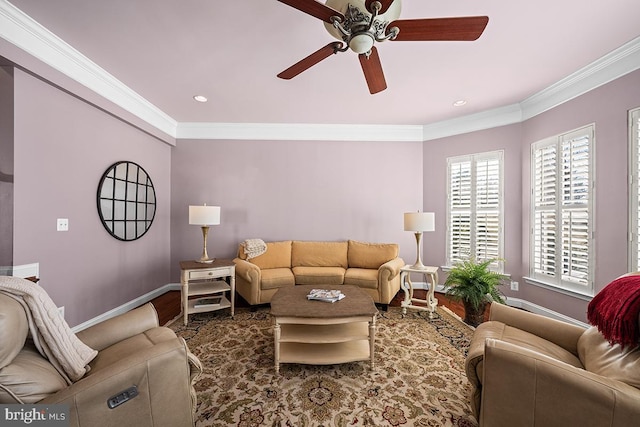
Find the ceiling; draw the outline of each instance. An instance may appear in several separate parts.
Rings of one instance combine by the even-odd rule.
[[[636,0],[583,1],[565,0],[506,1],[502,0],[403,0],[401,19],[485,15],[490,18],[484,34],[475,42],[386,42],[376,43],[389,88],[375,95],[370,95],[356,54],[351,51],[334,55],[291,80],[277,79],[278,73],[333,40],[319,20],[275,0],[47,0],[11,0],[10,2],[178,122],[425,125],[519,103],[640,36]],[[206,103],[194,102],[193,95],[204,95],[210,100]],[[460,99],[468,101],[465,106],[456,108],[451,104]]]

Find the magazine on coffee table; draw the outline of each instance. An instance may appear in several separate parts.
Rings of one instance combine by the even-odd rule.
[[[206,308],[217,307],[221,305],[222,298],[220,297],[209,297],[207,298],[203,298],[197,299],[194,305],[194,308]]]
[[[332,303],[341,300],[346,296],[339,290],[314,289],[312,289],[306,297],[310,300],[315,300],[327,302],[331,302]]]

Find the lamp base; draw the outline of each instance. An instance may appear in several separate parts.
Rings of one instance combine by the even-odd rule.
[[[410,268],[414,270],[426,270],[427,268],[427,266],[423,265],[422,262],[416,262],[415,264],[409,267]]]
[[[215,260],[215,258],[211,259],[212,258],[206,259],[200,259],[194,260],[199,263],[204,263],[209,264],[214,262]]]

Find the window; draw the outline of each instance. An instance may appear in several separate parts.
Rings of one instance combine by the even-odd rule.
[[[629,199],[630,213],[629,217],[631,222],[629,228],[630,232],[629,265],[629,271],[637,271],[640,267],[640,169],[640,108],[629,112],[629,125],[630,163],[629,167],[630,175],[630,190]]]
[[[531,156],[532,183],[531,204],[530,274],[532,278],[550,285],[582,294],[593,295],[593,287],[592,258],[594,250],[593,230],[593,165],[594,127],[592,125],[566,134],[546,139],[533,144]]]
[[[447,266],[472,257],[481,260],[503,257],[503,151],[490,152],[458,157],[448,159],[447,220]],[[504,263],[500,261],[494,267],[501,272]]]

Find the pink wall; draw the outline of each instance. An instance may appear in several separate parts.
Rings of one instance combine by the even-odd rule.
[[[179,280],[178,265],[179,260],[198,258],[202,250],[202,235],[199,227],[188,225],[188,204],[221,205],[221,225],[212,227],[208,241],[208,255],[229,258],[235,256],[239,242],[249,238],[260,238],[267,241],[291,239],[310,240],[336,240],[353,239],[372,242],[394,242],[400,245],[401,255],[407,262],[415,260],[415,239],[413,234],[403,231],[403,212],[422,209],[422,144],[412,142],[239,141],[180,140],[172,153],[172,279]]]
[[[520,291],[514,292],[504,289],[505,294],[538,304],[585,322],[588,299],[570,296],[525,283],[521,279],[528,274],[529,213],[530,175],[529,161],[531,144],[541,139],[562,133],[595,122],[596,135],[595,244],[595,282],[596,292],[604,287],[611,280],[627,271],[628,183],[628,133],[627,120],[628,110],[640,106],[640,71],[636,71],[520,124],[508,126],[425,142],[424,155],[425,184],[424,189],[425,210],[434,210],[436,214],[436,231],[433,236],[434,244],[426,250],[426,258],[437,260],[441,266],[445,259],[446,157],[501,149],[505,149],[505,244],[506,272],[520,283]]]
[[[3,267],[11,267],[13,263],[13,201],[14,193],[13,176],[14,172],[13,161],[14,156],[13,139],[13,71],[11,67],[0,67],[0,271],[4,270]]]
[[[595,198],[595,291],[597,292],[612,280],[628,271],[628,165],[628,110],[640,107],[640,69],[523,123],[523,162],[523,189],[530,187],[529,148],[533,142],[590,124],[595,122],[595,175],[596,179]],[[570,297],[532,286],[523,288],[523,297],[560,312],[579,319],[585,319],[588,301]],[[528,233],[523,235],[523,272],[529,271]],[[529,199],[523,190],[523,214],[528,223],[529,209]]]
[[[504,150],[504,203],[505,221],[504,225],[505,247],[505,272],[518,279],[521,274],[521,233],[522,227],[521,208],[521,128],[520,124],[507,126],[425,142],[424,155],[424,210],[436,212],[436,231],[425,234],[425,259],[437,266],[445,266],[446,256],[447,157],[492,151]],[[509,292],[504,288],[505,294]]]
[[[41,283],[58,306],[65,306],[67,322],[73,326],[132,300],[169,282],[170,242],[170,185],[171,151],[170,146],[84,101],[22,71],[15,69],[15,182],[14,263],[18,265],[39,262]],[[117,241],[101,225],[96,205],[96,190],[102,174],[110,165],[119,160],[129,160],[139,163],[149,174],[155,185],[158,203],[155,220],[149,232],[141,239],[131,242]],[[69,218],[69,232],[56,232],[56,218]]]

